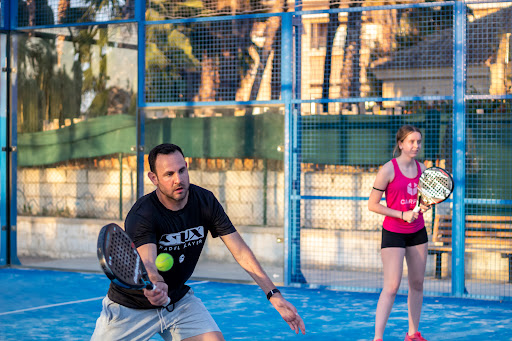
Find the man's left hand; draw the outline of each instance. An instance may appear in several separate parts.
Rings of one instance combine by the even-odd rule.
[[[279,294],[276,294],[270,298],[270,302],[274,307],[280,314],[283,319],[287,322],[291,329],[295,331],[297,335],[300,330],[304,336],[306,332],[305,330],[305,326],[304,322],[298,313],[296,308],[292,304],[286,300]]]

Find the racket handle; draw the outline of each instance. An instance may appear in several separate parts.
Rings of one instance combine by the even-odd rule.
[[[167,301],[163,306],[163,307],[167,307],[170,303],[171,301],[169,297],[167,297]],[[156,288],[156,287],[152,282],[149,288],[146,289],[151,290],[155,290]]]
[[[419,193],[418,195],[415,207],[414,206],[413,212],[418,213],[416,212],[420,212],[421,207],[420,206],[420,201],[421,197]]]

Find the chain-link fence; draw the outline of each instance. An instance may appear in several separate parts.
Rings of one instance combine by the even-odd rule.
[[[377,292],[381,286],[380,238],[382,217],[367,211],[368,197],[379,166],[391,159],[395,132],[405,123],[420,127],[424,140],[419,162],[445,168],[455,176],[456,188],[451,199],[425,214],[429,240],[426,289],[428,293],[511,298],[512,244],[510,163],[511,77],[511,1],[469,1],[262,1],[144,3],[138,1],[87,3],[21,1],[18,7],[17,34],[11,40],[16,68],[16,102],[18,151],[17,193],[18,223],[33,216],[122,220],[137,197],[154,189],[146,176],[148,151],[161,142],[174,142],[183,148],[189,164],[191,181],[213,191],[237,226],[283,227],[279,239],[285,241],[285,275],[287,283],[303,283]],[[27,241],[31,233],[19,232]]]
[[[510,297],[512,222],[509,212],[512,195],[507,167],[510,162],[506,135],[510,134],[511,51],[510,3],[393,2],[371,4],[361,1],[342,6],[333,3],[327,11],[301,14],[295,21],[295,100],[290,113],[290,168],[289,189],[290,281],[359,290],[379,291],[382,284],[380,249],[382,217],[368,212],[367,200],[379,167],[393,157],[394,134],[402,124],[411,124],[421,129],[423,136],[423,147],[418,159],[427,166],[440,166],[454,174],[457,188],[450,201],[437,206],[424,216],[429,236],[429,253],[425,291],[437,294],[468,295],[474,297]],[[405,280],[400,290],[407,291]],[[467,106],[455,107],[462,101]]]

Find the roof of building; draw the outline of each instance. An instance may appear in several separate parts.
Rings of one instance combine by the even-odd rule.
[[[375,61],[371,64],[372,68],[379,70],[392,69],[447,67],[453,65],[453,28],[449,28],[427,36],[423,41],[410,48],[397,51],[386,57],[381,58]],[[501,10],[467,23],[467,38],[466,47],[467,59],[466,61],[467,65],[476,65],[486,63],[493,63],[496,57],[496,52],[499,45],[501,33],[512,33],[512,6]]]

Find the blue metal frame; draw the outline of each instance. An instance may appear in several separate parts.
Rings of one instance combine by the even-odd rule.
[[[291,130],[293,138],[290,146],[292,159],[290,178],[288,178],[289,186],[291,186],[290,205],[290,213],[291,219],[290,232],[290,251],[292,256],[290,272],[291,281],[295,283],[306,283],[307,281],[302,272],[300,247],[301,223],[300,209],[301,205],[301,171],[302,149],[302,126],[301,103],[293,101],[301,98],[302,50],[302,35],[303,31],[302,22],[302,16],[295,13],[292,19],[292,27],[291,27],[294,45],[292,51],[294,60],[292,73],[293,77],[293,81],[291,110]],[[296,1],[296,10],[302,11],[302,0]]]
[[[294,104],[313,103],[346,103],[367,102],[402,101],[406,102],[411,101],[451,101],[455,98],[452,96],[420,96],[388,98],[382,97],[347,98],[321,99],[307,99],[293,98],[286,101],[283,95],[281,100],[264,100],[242,101],[223,101],[185,102],[152,102],[140,103],[140,108],[152,108],[175,107],[225,106],[229,106],[272,105]],[[502,96],[498,99],[512,98],[512,96]],[[488,98],[492,98],[496,99],[496,95]],[[475,97],[474,99],[481,99],[479,95],[478,98]]]
[[[331,13],[352,12],[364,11],[385,10],[401,9],[422,8],[435,7],[448,6],[452,6],[456,1],[446,1],[444,2],[439,2],[417,3],[395,5],[373,6],[357,7],[333,9],[312,10],[308,11],[296,10],[294,13],[301,16],[303,15]]]
[[[8,157],[10,177],[9,178],[10,185],[9,190],[9,207],[8,224],[10,228],[8,232],[9,236],[9,254],[8,263],[12,265],[18,265],[22,263],[18,260],[17,249],[17,229],[16,227],[17,221],[17,148],[17,79],[12,71],[14,62],[18,60],[17,55],[18,35],[10,35],[7,44],[7,50],[11,56],[7,58],[8,64],[9,75],[7,79],[9,83],[9,95],[7,99],[10,103],[9,107],[10,125],[9,130],[8,144],[12,149]]]
[[[17,79],[13,75],[13,61],[17,59],[16,35],[11,35],[10,30],[16,29],[18,4],[14,1],[3,1],[2,6],[3,23],[2,28],[6,30],[6,34],[2,34],[0,38],[0,58],[3,68],[0,78],[0,144],[2,148],[0,155],[0,224],[1,228],[0,241],[0,265],[20,264],[17,253],[17,200],[16,196],[17,188],[17,110],[16,106],[17,100]]]
[[[465,117],[466,65],[466,42],[465,38],[466,30],[466,7],[463,1],[456,1],[454,11],[454,49],[453,53],[454,63],[454,91],[453,136],[453,175],[454,183],[452,221],[452,295],[459,297],[463,296],[465,292],[465,268],[464,264],[465,230],[465,155],[466,145],[465,141],[466,123]]]
[[[510,94],[506,95],[465,95],[465,99],[468,100],[474,100],[481,99],[485,100],[488,99],[507,100],[507,99],[510,100],[512,99],[512,95]]]
[[[7,265],[7,253],[8,247],[7,243],[8,239],[7,230],[7,218],[8,214],[7,210],[8,196],[7,190],[8,184],[7,150],[7,135],[9,127],[8,126],[6,95],[7,83],[7,74],[3,71],[0,75],[0,157],[0,265]],[[0,33],[0,64],[2,68],[7,67],[6,62],[6,35]]]
[[[2,71],[0,77],[0,145],[1,149],[0,154],[0,265],[19,264],[17,256],[16,227],[11,222],[16,219],[16,206],[14,206],[14,217],[12,214],[13,209],[12,192],[12,173],[16,172],[16,164],[10,156],[11,152],[9,148],[13,143],[8,135],[13,134],[16,140],[16,131],[11,125],[15,127],[16,117],[13,117],[12,110],[9,105],[10,97],[10,70],[11,66],[10,49],[10,35],[8,30],[13,29],[17,21],[17,2],[13,1],[2,1],[2,29],[6,29],[6,34],[0,34],[0,59],[1,67],[5,68],[6,72]],[[16,205],[16,199],[13,204]]]
[[[307,283],[301,271],[300,252],[300,179],[301,174],[300,163],[301,154],[300,131],[300,101],[294,103],[294,99],[300,98],[300,83],[301,23],[301,17],[291,13],[287,13],[282,18],[281,82],[282,90],[282,98],[285,104],[285,221],[284,225],[285,231],[285,284],[298,283]],[[296,7],[301,8],[301,1],[297,1]]]
[[[4,22],[5,28],[12,30],[13,30],[17,27],[18,21],[18,2],[16,1],[7,1],[3,0],[5,1],[5,10],[4,15],[5,13]]]
[[[434,101],[453,100],[453,96],[439,96],[420,96],[398,97],[389,98],[381,97],[373,97],[351,98],[346,98],[324,99],[326,98],[318,99],[293,99],[291,103],[354,103],[369,102],[400,101]]]
[[[210,107],[215,106],[233,106],[268,105],[282,105],[286,103],[284,99],[282,100],[270,100],[236,101],[219,101],[189,102],[158,102],[140,103],[140,108],[148,108],[171,107],[185,107],[208,106]]]
[[[101,25],[101,26],[113,24],[119,25],[125,23],[133,23],[138,21],[131,19],[127,19],[125,20],[113,20],[97,22],[89,22],[71,23],[59,24],[49,25],[27,26],[16,27],[16,30],[22,31],[23,30],[43,29],[56,28],[79,27],[83,27],[96,26]]]
[[[284,175],[285,179],[284,186],[285,199],[284,206],[284,240],[285,244],[284,255],[284,281],[285,285],[291,284],[292,256],[290,238],[290,229],[293,219],[290,214],[291,200],[291,187],[289,182],[285,180],[290,178],[290,170],[292,162],[290,148],[292,136],[291,131],[291,115],[292,109],[291,105],[293,81],[292,67],[293,57],[293,53],[292,49],[293,41],[292,23],[293,17],[292,13],[288,13],[282,17],[281,27],[282,35],[281,64],[281,86],[282,98],[285,103],[285,120],[284,143],[285,147],[284,152]]]
[[[135,7],[136,5],[135,17],[137,21],[138,44],[137,65],[138,63],[137,78],[137,108],[136,112],[137,118],[136,122],[137,136],[136,154],[137,156],[137,192],[136,194],[138,199],[144,195],[144,156],[145,134],[145,114],[143,109],[145,102],[145,50],[145,5],[146,7],[145,0],[136,0]]]
[[[171,19],[163,20],[147,21],[145,25],[160,25],[164,24],[185,23],[201,22],[224,21],[229,21],[234,20],[247,19],[266,18],[280,16],[285,16],[291,12],[285,13],[263,13],[253,14],[235,15],[221,16],[205,17],[191,18]]]

